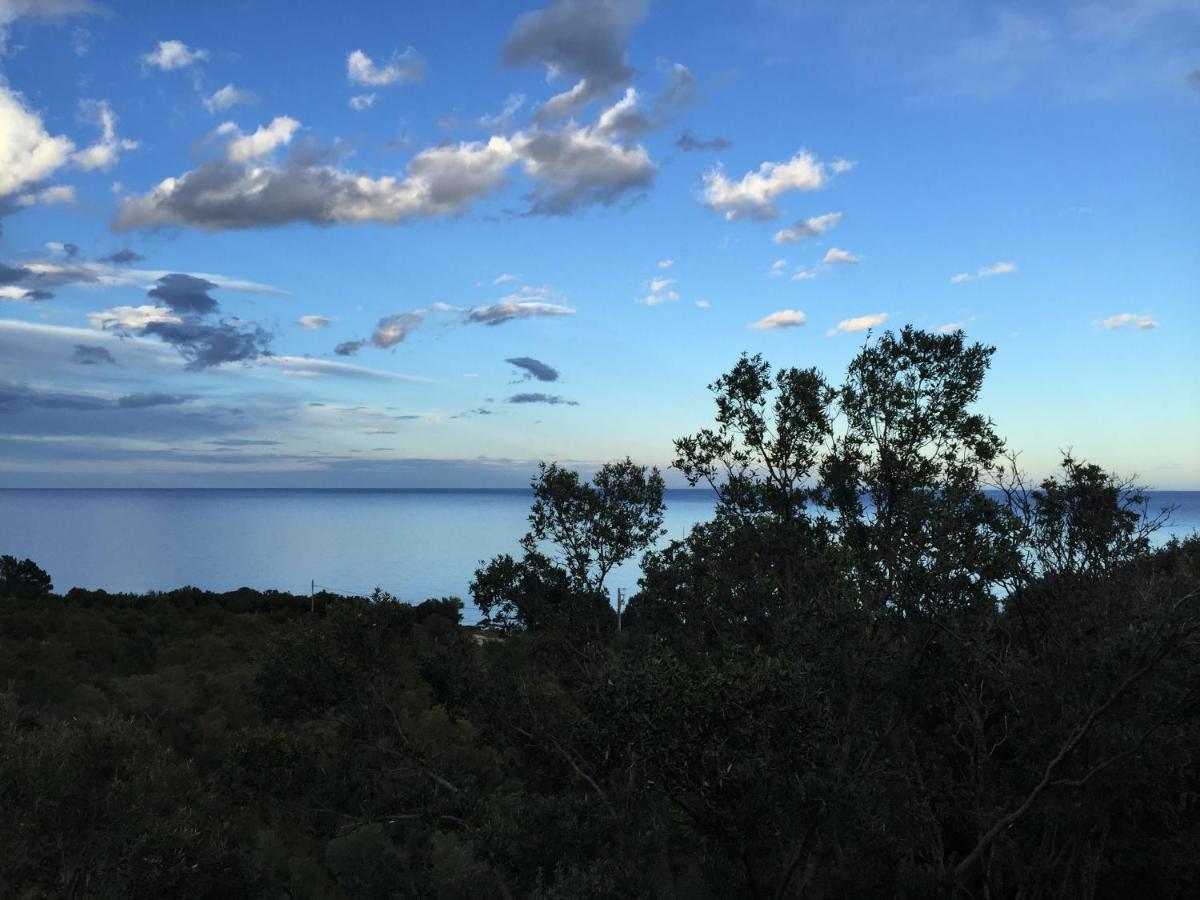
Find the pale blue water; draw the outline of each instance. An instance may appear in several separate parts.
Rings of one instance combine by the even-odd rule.
[[[242,586],[307,593],[311,580],[340,593],[366,594],[377,585],[410,602],[449,594],[468,599],[467,587],[479,562],[505,552],[517,553],[517,542],[525,530],[530,497],[528,490],[398,491],[321,490],[0,490],[0,553],[31,558],[50,573],[59,592],[74,586],[120,591],[167,590],[186,585],[222,592]],[[671,537],[679,537],[694,523],[711,517],[713,496],[705,491],[668,491],[665,525]],[[1200,528],[1200,492],[1154,492],[1151,506],[1176,505],[1173,523],[1161,536],[1189,534]],[[635,589],[639,572],[635,564],[610,575],[609,588]]]

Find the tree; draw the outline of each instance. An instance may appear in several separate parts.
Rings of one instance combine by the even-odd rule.
[[[621,462],[604,464],[589,483],[580,479],[579,473],[543,462],[532,482],[534,500],[529,515],[530,530],[520,541],[525,556],[519,561],[505,554],[477,571],[470,590],[478,608],[495,622],[535,626],[579,616],[593,619],[609,607],[604,582],[613,569],[650,547],[662,534],[664,481],[657,469],[638,466],[627,458]]]
[[[0,556],[0,596],[23,600],[36,599],[49,595],[53,589],[51,577],[30,559],[18,560],[10,555]]]

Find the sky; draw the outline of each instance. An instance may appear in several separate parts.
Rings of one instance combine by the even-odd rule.
[[[780,366],[818,367],[836,383],[863,342],[886,328],[957,329],[997,349],[980,404],[1034,478],[1050,474],[1064,449],[1158,489],[1200,489],[1200,4],[1197,0],[755,2],[568,0],[550,3],[90,2],[86,0],[0,0],[0,487],[496,487],[525,485],[539,459],[587,468],[618,457],[667,467],[674,440],[712,423],[709,384],[747,351]]]

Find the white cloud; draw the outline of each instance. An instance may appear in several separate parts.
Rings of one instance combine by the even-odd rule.
[[[771,330],[803,326],[806,321],[805,313],[798,310],[786,309],[771,313],[747,327],[757,330]]]
[[[824,256],[823,261],[828,264],[842,264],[853,265],[861,262],[861,257],[856,256],[845,250],[833,246]]]
[[[879,326],[889,319],[889,313],[876,313],[842,320],[833,328],[826,332],[826,336],[832,337],[839,333],[849,333],[867,330]]]
[[[833,227],[840,223],[844,214],[840,212],[832,212],[826,214],[809,218],[799,222],[792,226],[778,230],[773,237],[774,242],[782,244],[796,243],[810,237],[820,236]]]
[[[961,284],[975,279],[1015,273],[1019,270],[1017,265],[1009,261],[1002,261],[994,264],[979,268],[974,275],[967,273],[958,273],[950,277],[950,284]]]
[[[699,308],[706,309],[711,308],[711,303],[706,300],[701,299],[694,301],[695,306]]]
[[[671,268],[674,264],[674,260],[669,258],[665,258],[658,261],[657,267],[661,269],[667,269]]]
[[[72,141],[62,136],[53,137],[47,133],[39,116],[24,105],[23,98],[0,81],[0,197],[13,194],[25,187],[45,179],[67,162],[74,147]]]
[[[201,101],[210,113],[224,112],[238,105],[248,105],[256,103],[258,99],[254,93],[240,89],[229,83]]]
[[[314,154],[304,154],[280,164],[256,163],[257,157],[290,140],[298,123],[284,116],[252,135],[242,136],[231,122],[221,126],[216,133],[240,135],[229,143],[229,162],[209,162],[179,176],[166,178],[144,195],[125,198],[113,223],[116,231],[176,224],[215,230],[267,227],[298,221],[317,223],[399,222],[419,216],[456,214],[501,185],[511,167],[518,163],[535,183],[530,196],[532,213],[567,214],[586,204],[610,205],[650,186],[658,170],[643,147],[607,137],[595,126],[581,127],[572,122],[557,131],[537,128],[479,142],[464,142],[426,148],[409,161],[406,174],[376,177],[345,170]]]
[[[80,105],[85,117],[99,125],[101,132],[100,139],[94,144],[75,153],[72,158],[78,166],[86,171],[98,169],[109,170],[118,162],[121,150],[134,150],[140,145],[137,141],[118,138],[116,134],[117,118],[106,101],[84,100]]]
[[[347,77],[351,82],[359,85],[380,87],[417,81],[423,78],[425,73],[425,61],[410,47],[402,52],[396,51],[383,66],[377,64],[361,50],[355,50],[347,56]]]
[[[777,259],[772,264],[769,271],[771,277],[780,277],[785,273],[787,266],[787,261],[784,259]]]
[[[289,144],[301,123],[289,116],[281,116],[273,119],[268,125],[259,127],[253,134],[241,135],[230,141],[227,150],[227,158],[234,162],[247,162],[269,154],[278,147]],[[229,128],[233,123],[223,123],[220,128],[221,133],[237,132],[236,126]]]
[[[804,266],[798,266],[791,277],[791,280],[796,281],[810,280],[817,277],[817,272],[813,270],[805,268]]]
[[[661,278],[655,278],[650,283],[650,290],[653,292],[659,292],[668,286],[673,283],[673,279]]]
[[[498,285],[516,280],[518,276],[511,273],[502,273],[494,278],[492,282],[493,285]]]
[[[363,111],[372,107],[376,100],[377,96],[374,92],[368,94],[364,94],[352,96],[348,102],[349,107],[355,111]]]
[[[853,162],[842,158],[836,158],[830,165],[830,170],[835,174],[842,174],[849,171],[857,165]]]
[[[723,212],[727,222],[743,218],[774,219],[778,213],[773,203],[780,194],[790,191],[813,191],[821,189],[827,182],[826,166],[818,161],[814,155],[802,149],[789,160],[782,162],[763,162],[757,170],[746,173],[740,180],[730,181],[719,166],[705,174],[701,200],[705,205]]]
[[[176,40],[158,41],[156,49],[142,56],[143,63],[165,71],[175,70],[187,67],[208,58],[207,50],[196,48],[190,48],[183,42]]]
[[[92,327],[98,330],[127,330],[136,331],[151,323],[179,323],[183,320],[169,308],[152,305],[143,305],[138,307],[120,306],[106,310],[88,313],[87,317]]]
[[[1121,329],[1130,326],[1137,330],[1148,330],[1157,328],[1158,322],[1146,314],[1134,314],[1126,312],[1103,319],[1097,323],[1106,329],[1111,330]]]
[[[332,324],[332,320],[328,317],[319,315],[305,315],[298,318],[298,324],[305,329],[310,330],[317,330],[327,328]]]

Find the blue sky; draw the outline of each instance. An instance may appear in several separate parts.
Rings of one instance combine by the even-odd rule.
[[[506,486],[524,484],[538,458],[590,465],[628,454],[642,463],[669,464],[672,440],[712,421],[706,385],[749,350],[779,365],[818,366],[836,380],[872,327],[955,328],[998,348],[982,404],[1035,477],[1048,473],[1063,448],[1160,488],[1200,488],[1200,382],[1194,348],[1200,322],[1200,3],[1183,0],[1058,3],[677,3],[606,2],[384,4],[228,3],[216,14],[200,4],[0,0],[0,486]]]

